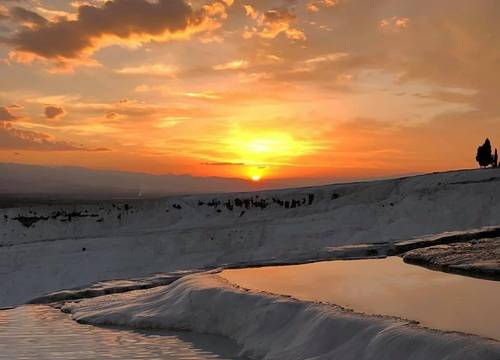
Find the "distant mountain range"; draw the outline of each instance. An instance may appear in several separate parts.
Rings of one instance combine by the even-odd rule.
[[[175,194],[249,191],[262,189],[263,185],[236,178],[208,177],[196,177],[188,175],[154,175],[143,173],[89,169],[80,167],[55,167],[9,163],[0,163],[0,196],[4,198],[18,198],[25,197],[29,198],[78,199],[97,199],[154,197]],[[265,187],[284,187],[277,183],[271,184],[267,183]]]
[[[199,177],[188,175],[155,175],[144,173],[107,170],[97,170],[80,167],[66,166],[47,166],[10,163],[0,163],[0,205],[11,204],[20,201],[45,201],[50,200],[59,201],[121,199],[130,199],[149,198],[183,194],[242,192],[324,185],[335,182],[339,183],[352,181],[352,178],[294,178],[268,179],[258,182],[237,178],[211,177]]]

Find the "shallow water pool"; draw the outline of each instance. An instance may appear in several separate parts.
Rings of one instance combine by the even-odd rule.
[[[478,279],[435,271],[404,263],[398,256],[381,259],[319,262],[310,264],[226,270],[221,273],[222,277],[244,288],[291,296],[303,300],[327,302],[349,308],[363,313],[396,316],[420,322],[424,326],[437,329],[466,332],[500,340],[500,282]]]
[[[14,309],[0,311],[0,359],[17,360],[57,360],[61,359],[70,360],[120,359],[133,360],[138,359],[161,360],[195,360],[218,359],[242,359],[237,355],[239,350],[235,343],[223,338],[190,333],[159,331],[141,331],[116,328],[99,327],[79,324],[71,320],[70,316],[48,306],[23,306]]]

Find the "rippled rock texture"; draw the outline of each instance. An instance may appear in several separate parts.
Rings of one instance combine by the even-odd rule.
[[[490,239],[482,239],[465,242],[440,245],[412,250],[406,253],[403,257],[404,261],[408,263],[420,265],[439,270],[495,280],[500,280],[500,237]]]

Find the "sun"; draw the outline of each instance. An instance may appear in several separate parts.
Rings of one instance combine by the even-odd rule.
[[[258,182],[261,180],[261,176],[259,175],[252,175],[251,179],[253,180],[251,181]]]

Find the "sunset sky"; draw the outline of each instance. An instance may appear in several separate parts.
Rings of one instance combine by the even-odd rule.
[[[77,165],[91,168],[206,176],[240,177],[250,179],[295,178],[358,179],[428,171],[475,167],[475,149],[488,135],[495,146],[500,146],[500,0],[194,0],[110,0],[0,0],[0,161],[50,165]]]

